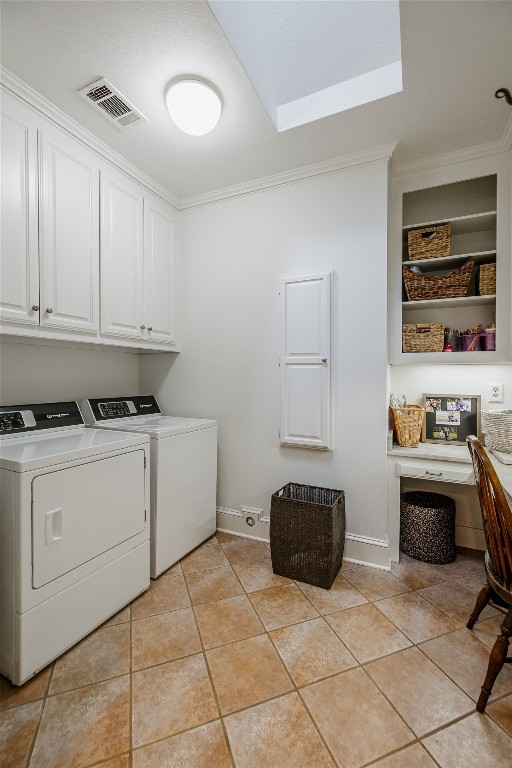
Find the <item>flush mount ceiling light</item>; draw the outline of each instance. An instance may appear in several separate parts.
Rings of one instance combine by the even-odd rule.
[[[166,93],[166,102],[171,118],[178,128],[189,135],[200,136],[209,133],[217,124],[221,114],[222,106],[220,97],[213,87],[199,80],[190,78],[180,80],[171,84]]]

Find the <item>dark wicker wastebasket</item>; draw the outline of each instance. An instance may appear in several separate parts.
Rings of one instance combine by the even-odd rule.
[[[400,515],[400,548],[403,553],[417,560],[433,564],[446,564],[454,561],[456,557],[455,538],[455,501],[451,498],[442,494],[419,491],[412,491],[401,494]]]
[[[292,483],[289,483],[272,495],[270,521],[270,539],[272,563],[273,570],[276,574],[324,588],[330,588],[342,564],[345,535],[345,500],[343,491]]]

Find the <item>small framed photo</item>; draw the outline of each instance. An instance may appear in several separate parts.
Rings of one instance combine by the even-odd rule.
[[[438,394],[423,393],[423,406],[425,410],[425,417],[422,430],[422,442],[433,443],[440,443],[452,445],[465,445],[467,435],[474,435],[481,439],[480,428],[480,395]]]

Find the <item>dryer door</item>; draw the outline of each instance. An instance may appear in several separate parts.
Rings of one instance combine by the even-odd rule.
[[[144,530],[145,524],[144,479],[144,450],[136,450],[131,452],[52,472],[35,477],[32,484],[32,547],[33,587],[38,588],[91,560]]]

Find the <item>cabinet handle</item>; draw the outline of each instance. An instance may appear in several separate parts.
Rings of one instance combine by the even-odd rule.
[[[437,473],[431,472],[427,470],[426,470],[425,474],[428,475],[433,476],[440,477],[444,474],[441,472]]]
[[[151,332],[153,330],[151,326],[149,326],[147,330],[149,331],[147,332]]]
[[[140,328],[141,330],[145,330],[146,326],[145,325],[141,325]]]
[[[322,358],[322,362],[323,364],[327,364],[327,358]]]
[[[52,314],[54,310],[52,309],[54,308],[48,307],[50,308],[46,308],[46,310],[45,310],[47,314]]]
[[[38,305],[32,305],[31,309],[35,312],[40,310],[38,309],[40,309]]]

